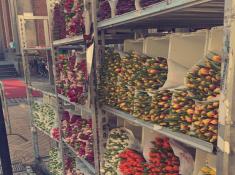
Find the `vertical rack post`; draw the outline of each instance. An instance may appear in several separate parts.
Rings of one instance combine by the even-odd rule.
[[[97,126],[99,131],[98,133],[99,141],[100,159],[100,163],[99,163],[102,170],[103,157],[104,151],[104,126],[107,122],[108,118],[106,113],[100,108],[99,103],[97,106]],[[98,56],[96,60],[97,65],[98,67],[100,66],[102,61],[102,57],[104,56],[105,42],[105,34],[103,29],[101,32],[100,38],[101,36],[101,45],[99,45],[99,49]],[[101,76],[99,73],[99,71],[97,71],[97,76]],[[101,77],[97,77],[99,78]],[[105,119],[105,123],[104,121]]]
[[[91,72],[90,81],[89,79],[90,87],[91,103],[92,121],[94,145],[93,148],[94,148],[94,152],[95,168],[95,174],[98,175],[100,174],[100,166],[99,161],[100,160],[99,153],[100,155],[99,146],[99,139],[98,134],[100,131],[98,123],[97,114],[97,87],[96,89],[97,82],[96,84],[97,78],[97,70],[98,66],[97,64],[97,60],[99,57],[98,42],[97,15],[97,0],[92,0],[91,3],[92,18],[92,22],[94,30],[93,36],[94,38],[94,52],[92,66],[93,68]]]
[[[64,156],[64,147],[62,138],[61,119],[61,112],[63,107],[63,103],[62,100],[59,99],[58,94],[56,91],[56,82],[55,84],[56,78],[56,69],[55,64],[56,66],[55,56],[55,52],[53,47],[51,51],[52,63],[51,61],[52,65],[53,77],[55,93],[56,97],[56,110],[57,116],[56,114],[57,118],[56,121],[57,125],[58,125],[60,138],[59,143],[59,155],[62,161],[62,167],[63,173],[65,173],[65,169],[64,158],[63,160]]]
[[[235,90],[235,58],[234,54],[235,48],[235,0],[225,0],[224,21],[224,52],[222,64],[222,77],[221,90],[220,109],[219,114],[220,118],[219,119],[218,142],[217,165],[217,175],[229,175],[234,174],[235,169],[234,164],[235,158],[234,153],[235,141],[234,143],[235,133],[235,124],[234,126],[235,118],[234,116],[235,112],[235,98],[234,94]]]
[[[62,130],[61,126],[62,128],[61,118],[64,105],[63,104],[62,100],[59,99],[57,95],[56,99],[57,97],[57,122],[59,129],[60,140],[59,145],[59,154],[62,161],[62,165],[63,173],[65,173],[64,154],[64,148],[63,141]]]
[[[23,66],[24,78],[26,85],[26,92],[28,105],[31,106],[30,99],[30,93],[27,84],[28,86],[29,81],[29,77],[31,77],[27,74],[29,73],[28,67],[28,63],[25,56],[24,49],[26,47],[25,36],[25,29],[24,27],[25,21],[23,16],[18,16],[19,26],[20,39],[21,47],[22,60]],[[32,119],[33,121],[31,114],[31,110],[29,111],[30,121],[30,127],[32,135],[32,141],[33,145],[34,157],[36,160],[38,157],[38,150],[36,146],[37,137],[37,133],[35,134],[36,131],[34,127],[33,129],[32,123]]]
[[[53,37],[52,33],[53,31],[52,22],[53,18],[51,9],[52,7],[51,1],[50,0],[46,0],[48,16],[48,20],[49,36],[51,51],[51,58],[50,64],[48,61],[50,67],[48,68],[52,70],[52,77],[50,82],[54,85],[55,92],[56,98],[56,105],[57,119],[57,123],[59,130],[60,139],[59,144],[59,155],[61,159],[62,163],[62,167],[63,175],[65,172],[64,155],[64,147],[62,137],[61,120],[61,110],[63,107],[63,102],[59,99],[58,94],[56,90],[56,82],[55,84],[56,78],[56,67],[55,52],[53,44]]]
[[[21,48],[22,57],[23,61],[24,72],[24,76],[27,87],[26,88],[27,99],[29,107],[30,125],[30,127],[32,135],[32,139],[34,155],[36,161],[39,160],[40,156],[39,153],[38,138],[38,134],[36,129],[33,124],[33,120],[32,109],[31,110],[32,104],[32,90],[28,88],[28,85],[31,85],[30,77],[30,73],[29,64],[28,58],[26,58],[25,53],[23,48]]]
[[[4,86],[2,82],[0,82],[0,98],[2,98],[2,104],[4,115],[6,121],[8,132],[9,136],[10,135],[12,134],[12,130],[10,117],[8,107],[7,100],[5,94]]]
[[[36,161],[40,159],[39,147],[38,140],[38,132],[36,128],[34,127],[33,120],[32,104],[33,99],[32,94],[32,92],[33,90],[28,88],[26,89],[27,93],[27,96],[29,108],[30,118],[30,126],[32,134],[33,147],[34,151],[34,156],[36,160]]]

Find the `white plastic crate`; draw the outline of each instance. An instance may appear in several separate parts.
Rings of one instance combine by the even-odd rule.
[[[170,35],[169,51],[168,58],[168,71],[167,80],[163,87],[163,89],[174,88],[185,85],[184,84],[184,79],[188,71],[197,63],[205,57],[207,51],[209,31],[207,30],[201,30],[196,32],[190,33],[177,33]]]
[[[170,40],[169,59],[175,62],[184,67],[189,69],[205,56],[206,54],[208,39],[208,34],[209,34],[208,30],[202,30],[195,32],[191,33],[187,33],[179,34],[181,33],[173,34],[171,35]]]
[[[224,36],[223,36],[224,34],[223,27],[215,27],[210,30],[209,39],[208,48],[208,52],[212,51],[217,53],[221,55],[222,55],[223,49],[223,44]]]
[[[148,38],[144,39],[143,48],[143,53],[149,56],[154,57],[161,57],[168,58],[169,50],[169,46],[170,40],[169,42],[169,37],[146,37]]]
[[[140,38],[142,39],[134,40],[125,40],[124,43],[124,52],[135,51],[139,53],[143,53],[143,47],[144,39]]]
[[[142,133],[143,127],[139,126],[127,121],[124,121],[124,127],[132,131],[137,141],[137,143],[141,143],[142,139]],[[136,146],[137,150],[139,146],[137,145],[136,145],[137,147]]]

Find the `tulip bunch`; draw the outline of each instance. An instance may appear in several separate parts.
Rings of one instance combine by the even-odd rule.
[[[175,175],[179,175],[179,171],[180,161],[178,157],[174,155],[174,153],[170,145],[169,140],[168,138],[156,138],[155,141],[152,142],[153,146],[150,151],[149,154],[149,158],[147,166],[148,172],[149,175],[158,175],[162,174]]]
[[[53,30],[54,35],[54,39],[62,39],[67,37],[71,37],[76,35],[80,35],[84,30],[83,8],[83,1],[81,0],[62,0],[60,4],[56,4],[54,8],[54,12],[53,17],[54,23]]]
[[[75,115],[70,116],[69,112],[65,111],[64,111],[63,115],[62,124],[62,129],[64,141],[73,148],[77,153],[77,155],[85,159],[92,164],[94,163],[93,141],[92,124],[92,120],[83,119],[81,116]]]
[[[208,58],[207,58],[205,62],[201,65],[196,65],[191,72],[187,74],[186,81],[186,86],[187,86],[191,96],[195,99],[202,100],[208,100],[218,96],[220,93],[221,70],[221,57],[215,54],[211,54],[213,55]]]
[[[51,137],[56,140],[59,141],[60,139],[60,133],[59,128],[52,128],[50,132]]]
[[[158,124],[162,126],[166,126],[168,124],[164,121],[167,116],[169,116],[169,109],[171,105],[172,99],[172,92],[169,90],[159,90],[161,91],[157,91],[151,92],[152,101],[151,99],[150,111],[149,112],[151,121]]]
[[[171,129],[175,131],[179,131],[184,133],[188,133],[190,131],[190,127],[192,124],[192,120],[195,108],[195,101],[190,98],[186,89],[178,89],[173,93],[173,97],[172,99],[170,115],[167,117],[165,121],[166,121]]]
[[[100,0],[99,6],[99,10],[98,17],[100,21],[101,19],[101,21],[105,19],[111,18],[111,8],[109,3],[108,0]]]
[[[135,52],[126,53],[126,56],[120,57],[120,53],[115,53],[113,49],[110,48],[105,50],[105,58],[101,68],[100,87],[99,85],[100,93],[100,101],[106,104],[132,114],[133,110],[134,91],[136,90],[147,91],[156,90],[164,84],[166,80],[168,71],[167,62],[166,58],[153,58],[145,56],[142,56]]]
[[[105,175],[117,175],[117,171],[118,165],[120,161],[119,154],[125,150],[129,145],[130,141],[130,133],[129,133],[124,129],[120,128],[116,128],[111,131],[107,142],[105,154],[104,152],[104,161],[102,169],[102,173]]]
[[[141,7],[144,7],[152,5],[160,2],[164,0],[140,0],[140,3]]]
[[[137,89],[146,90],[151,90],[149,91],[157,90],[164,85],[165,82],[167,78],[168,68],[166,59],[161,57],[154,58],[150,57],[143,57],[144,61],[141,66],[141,70],[140,68],[132,77],[132,79],[131,81],[133,82]]]
[[[54,40],[58,40],[66,37],[66,29],[65,16],[63,6],[62,4],[57,4],[59,3],[55,4],[53,18],[53,23],[54,21],[53,28],[53,38]]]
[[[128,12],[136,10],[135,9],[135,0],[118,0],[117,7],[116,5],[117,11],[116,15],[117,13],[117,15],[121,15]]]
[[[121,58],[121,70],[119,74],[120,80],[121,81],[125,82],[130,86],[134,86],[137,88],[135,89],[144,90],[156,90],[160,88],[165,82],[167,78],[167,74],[168,70],[167,61],[165,58],[160,58],[162,57],[155,58],[139,55],[138,53],[134,52],[130,52],[126,56]]]
[[[146,162],[143,156],[134,150],[128,149],[127,149],[118,155],[121,160],[119,166],[119,170],[122,174],[123,175],[142,175],[146,173],[147,173],[147,169],[145,169]]]
[[[50,134],[51,130],[56,126],[56,114],[54,109],[51,105],[43,103],[42,104],[35,102],[34,102],[32,106],[33,121],[36,126],[40,128],[47,133]]]
[[[56,175],[63,175],[62,163],[62,159],[61,161],[58,150],[56,148],[52,148],[49,153],[49,160],[48,167],[51,174]]]
[[[118,74],[121,70],[120,61],[120,56],[117,52],[116,54],[112,48],[106,48],[105,50],[103,63],[101,68],[100,69],[100,81],[98,87],[99,85],[99,95],[100,101],[102,104],[106,104],[111,106],[113,107],[117,106],[117,95],[116,90],[118,79]]]
[[[81,0],[65,0],[64,5],[65,18],[66,24],[66,33],[67,37],[69,37],[81,34],[84,30],[84,26],[83,11],[83,1]]]
[[[218,129],[218,114],[219,102],[217,101],[213,102],[198,102],[196,105],[194,114],[193,119],[193,128],[194,136],[212,143],[214,143],[217,141]]]
[[[151,97],[147,92],[143,91],[136,91],[134,99],[134,107],[133,116],[134,116],[141,119],[148,121],[152,120],[151,119],[150,113],[151,107],[151,100],[152,102]]]
[[[65,175],[84,175],[81,171],[76,169],[76,160],[73,156],[71,152],[70,154],[69,150],[68,152],[64,153],[64,161],[65,171]]]
[[[86,88],[87,78],[88,80],[87,67],[86,60],[84,59],[77,59],[77,53],[62,53],[58,55],[57,55],[56,59],[57,63],[56,68],[56,82],[57,92],[62,95],[68,97],[71,102],[74,102],[80,104],[85,104],[86,102],[87,97]]]
[[[136,52],[129,52],[131,53],[126,53],[126,55],[121,57],[120,63],[121,69],[118,75],[120,79],[118,80],[120,81],[125,82],[130,86],[140,85],[136,83],[138,82],[134,82],[134,78],[137,73],[137,72],[141,70],[143,65],[144,64],[146,59]]]
[[[121,82],[117,85],[116,90],[117,100],[117,104],[116,106],[117,108],[130,114],[134,113],[133,112],[134,105],[133,102],[134,102],[135,88],[133,87],[128,86],[124,83]]]
[[[130,87],[132,87],[132,91],[136,89],[142,91],[147,91],[156,90],[164,84],[166,80],[168,68],[167,67],[167,63],[166,59],[162,58],[153,58],[145,56],[142,56],[135,52],[130,52],[126,56],[121,58],[121,70],[118,76],[119,76],[119,81],[123,83],[121,84],[126,84]]]

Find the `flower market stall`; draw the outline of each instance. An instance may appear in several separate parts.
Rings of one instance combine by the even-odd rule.
[[[221,174],[226,175],[226,167],[218,167],[230,154],[230,137],[226,135],[228,127],[225,122],[230,115],[233,101],[228,92],[229,82],[234,73],[227,74],[230,64],[228,60],[230,39],[234,36],[234,31],[230,33],[231,21],[224,20],[224,11],[231,0],[128,0],[62,0],[58,1],[48,0],[49,40],[52,59],[48,64],[53,74],[53,81],[50,87],[43,83],[42,88],[29,83],[29,89],[35,89],[42,93],[41,100],[33,100],[29,94],[32,111],[32,125],[55,141],[58,145],[50,151],[49,157],[48,173],[69,175],[73,174],[118,175],[209,175]],[[36,149],[36,159],[41,156]],[[54,89],[48,94],[48,88]],[[26,76],[27,82],[31,77]]]

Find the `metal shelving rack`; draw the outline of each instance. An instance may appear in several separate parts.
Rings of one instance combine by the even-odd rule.
[[[227,175],[234,174],[234,168],[231,161],[235,158],[233,153],[234,147],[233,139],[235,131],[233,124],[234,118],[232,114],[234,110],[234,97],[233,93],[234,81],[234,60],[231,55],[232,51],[235,47],[234,43],[235,29],[235,18],[234,16],[235,0],[166,0],[157,4],[108,19],[98,22],[96,27],[100,34],[99,36],[100,42],[96,41],[97,46],[101,42],[101,48],[109,44],[108,31],[115,31],[118,35],[118,31],[122,31],[129,30],[135,33],[135,38],[146,36],[146,29],[170,30],[173,28],[183,28],[187,31],[194,29],[208,28],[216,26],[224,26],[224,52],[222,76],[223,78],[221,86],[222,92],[220,102],[219,136],[216,148],[212,144],[186,135],[173,132],[165,128],[137,119],[130,115],[107,106],[100,107],[98,110],[98,118],[103,118],[104,121],[111,116],[116,116],[120,119],[131,122],[136,126],[137,125],[167,136],[176,140],[183,144],[187,145],[198,150],[203,150],[211,154],[216,154],[217,160],[217,174],[222,175]],[[101,59],[102,53],[101,56],[95,59]],[[102,127],[102,123],[100,123],[100,128]],[[115,36],[114,32],[110,32]],[[214,152],[215,148],[218,152]],[[101,151],[104,148],[100,148]]]
[[[234,167],[232,164],[235,158],[233,153],[234,149],[234,119],[233,115],[234,111],[234,96],[233,94],[235,85],[234,76],[235,65],[233,51],[235,48],[235,0],[167,0],[149,7],[131,12],[99,22],[97,20],[97,15],[98,0],[91,0],[92,8],[91,7],[94,35],[95,50],[93,64],[93,70],[90,83],[90,90],[93,102],[90,108],[70,103],[68,99],[51,91],[49,95],[55,96],[57,100],[57,109],[59,113],[63,109],[64,103],[69,104],[80,110],[91,111],[93,122],[93,132],[96,143],[94,143],[95,159],[95,169],[88,166],[84,163],[83,159],[78,158],[77,162],[83,170],[96,175],[100,174],[100,164],[102,157],[102,151],[103,131],[104,122],[108,117],[107,113],[117,117],[153,131],[165,135],[191,147],[210,153],[214,152],[214,148],[212,144],[206,142],[186,135],[173,132],[165,128],[139,120],[130,115],[107,106],[100,107],[97,101],[95,80],[102,56],[102,50],[106,44],[121,44],[120,38],[124,39],[134,35],[136,39],[144,34],[148,33],[147,29],[162,29],[183,28],[188,30],[202,28],[207,28],[215,26],[224,25],[224,46],[222,78],[222,90],[220,102],[219,137],[217,147],[217,174],[222,175],[230,175],[234,173]],[[54,52],[56,47],[71,47],[65,45],[71,45],[75,46],[84,44],[83,36],[77,36],[72,38],[68,38],[51,42],[50,48],[52,52],[53,62],[53,71],[55,76],[55,58]],[[53,0],[48,0],[49,24],[50,31],[52,31],[52,19],[51,17],[53,4]],[[120,36],[119,31],[128,31],[133,35],[126,35]],[[39,90],[29,84],[28,93],[32,89]],[[26,81],[28,84],[27,66],[25,66]],[[49,94],[45,88],[40,90],[42,93]],[[32,98],[28,94],[29,104]],[[33,141],[36,137],[33,129]],[[21,52],[24,56],[25,47]],[[64,146],[63,141],[60,141],[60,145]],[[37,151],[37,143],[35,142],[35,149]],[[26,61],[24,58],[24,65],[26,65]],[[61,124],[59,118],[57,123]],[[63,149],[61,149],[61,154],[63,154]],[[67,144],[69,149],[74,152]],[[25,45],[23,40],[22,45]]]
[[[94,146],[94,150],[98,150],[98,142],[97,144],[98,137],[97,139],[96,117],[94,108],[95,108],[94,104],[90,104],[90,106],[86,105],[79,105],[75,103],[68,101],[70,100],[66,97],[57,93],[56,92],[57,106],[58,104],[57,109],[59,115],[58,124],[60,126],[61,126],[60,115],[65,109],[66,111],[66,106],[72,107],[73,108],[73,112],[77,114],[84,111],[90,114],[92,118],[93,136],[94,140],[95,140],[93,144]],[[56,74],[55,65],[56,61],[55,60],[55,54],[58,49],[65,49],[69,50],[76,49],[81,50],[85,48],[85,42],[83,38],[83,34],[78,36],[74,36],[70,38],[66,38],[58,40],[53,40],[53,38],[51,43],[52,47],[52,51],[54,79]],[[61,151],[62,156],[63,154],[63,149],[68,149],[73,153],[76,158],[76,167],[83,171],[86,175],[94,175],[99,174],[99,166],[98,151],[95,151],[95,165],[94,167],[87,161],[83,158],[78,156],[76,152],[71,146],[66,143],[62,137],[62,133],[61,136],[60,140],[61,139],[60,143],[62,148]],[[49,17],[50,21],[49,24],[50,32],[52,32],[52,22],[53,24],[52,17],[54,0],[47,0],[47,4]],[[94,87],[93,82],[90,82],[89,88],[91,89],[87,90],[90,92],[92,87]],[[88,3],[88,1],[84,0],[84,4]]]
[[[104,106],[102,109],[107,112],[111,114],[115,115],[123,119],[131,122],[135,124],[149,129],[150,130],[155,131],[168,137],[180,142],[188,145],[194,148],[197,148],[207,152],[213,153],[214,149],[214,148],[213,144],[207,142],[187,135],[175,132],[172,131],[164,127],[148,122],[138,119],[131,115],[126,113],[112,108],[107,106]]]
[[[43,134],[48,138],[50,143],[55,145],[56,147],[60,147],[59,142],[50,136],[50,133],[48,133],[34,124],[32,106],[35,99],[36,101],[38,97],[33,97],[33,92],[37,91],[43,95],[39,97],[45,99],[55,98],[55,97],[53,73],[51,68],[52,64],[49,54],[52,50],[50,38],[48,27],[48,23],[49,21],[47,16],[35,16],[27,14],[23,15],[19,15],[18,18],[19,31],[20,37],[21,51],[23,62],[25,81],[27,86],[26,90],[27,94],[28,104],[30,108],[29,112],[30,114],[30,124],[32,135],[32,139],[35,161],[35,163],[41,168],[42,172],[49,175],[50,173],[46,165],[44,157],[40,156],[40,151],[38,137],[39,132]],[[29,61],[30,57],[36,57],[38,52],[45,52],[48,66],[49,67],[48,76],[47,78],[41,78],[32,79],[32,76],[30,72],[30,65]],[[37,22],[42,24],[44,33],[43,32],[45,46],[37,46],[39,43],[38,38],[34,38],[33,45],[34,46],[30,46],[29,42],[27,39],[28,30],[26,25],[31,22],[35,25]],[[34,31],[38,30],[33,27],[34,28],[29,30]]]
[[[81,43],[85,40],[83,40],[83,36],[81,35],[77,36],[75,36],[70,38],[60,39],[62,40],[57,40],[53,41],[53,45],[54,47],[64,45],[77,43]]]

